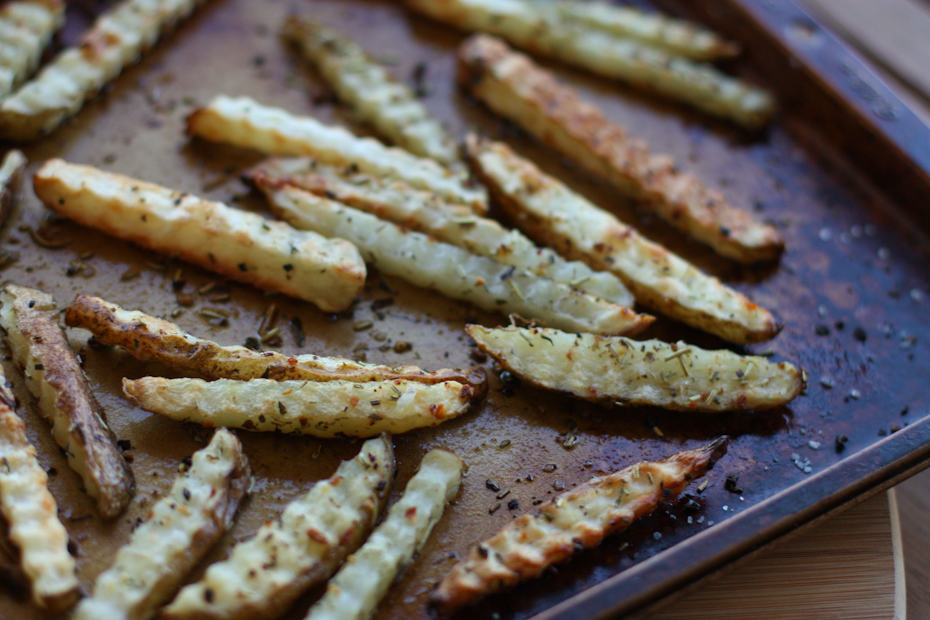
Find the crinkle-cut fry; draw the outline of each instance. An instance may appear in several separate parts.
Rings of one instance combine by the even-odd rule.
[[[579,398],[622,406],[648,405],[673,410],[703,412],[769,409],[786,405],[804,390],[806,379],[803,372],[788,362],[773,363],[761,356],[742,356],[727,350],[706,350],[683,342],[669,343],[657,340],[638,341],[625,338],[566,333],[555,329],[510,327],[493,329],[469,324],[465,329],[480,348],[517,376],[533,385],[570,394]]]
[[[691,481],[704,475],[726,451],[727,440],[725,436],[699,448],[680,452],[658,462],[640,462],[615,473],[595,478],[539,506],[536,511],[521,516],[506,525],[494,536],[471,548],[467,556],[453,567],[430,597],[431,604],[443,613],[475,602],[487,595],[540,575],[548,567],[568,559],[580,549],[595,547],[609,534],[624,530],[635,521],[652,513],[660,502],[669,500],[681,493]]]
[[[104,411],[93,395],[77,359],[57,321],[57,309],[54,299],[42,291],[8,284],[0,293],[0,322],[16,363],[23,371],[28,389],[38,401],[38,410],[50,421],[53,437],[66,454],[69,465],[80,476],[87,494],[96,500],[97,508],[103,518],[113,518],[121,514],[131,500],[135,487],[132,472],[117,445],[115,436],[106,423]]]
[[[538,247],[519,231],[507,229],[493,219],[477,216],[466,206],[447,203],[430,193],[417,190],[402,183],[318,163],[308,158],[273,159],[261,163],[244,174],[246,178],[262,175],[338,201],[417,231],[425,233],[439,240],[570,286],[590,295],[622,306],[633,307],[633,296],[618,277],[606,271],[596,271],[579,261],[568,261],[548,248]]]
[[[163,33],[185,18],[206,0],[124,0],[100,15],[78,44],[63,51],[40,71],[36,77],[23,85],[0,105],[0,135],[7,139],[32,140],[55,129],[82,108],[84,103],[120,74],[124,68],[139,59],[142,53],[153,45]]]
[[[402,380],[359,382],[252,379],[248,380],[220,379],[208,382],[201,379],[185,378],[142,377],[134,380],[123,378],[123,393],[143,409],[182,422],[193,422],[204,426],[239,428],[253,431],[295,433],[328,438],[344,436],[369,438],[385,432],[398,434],[436,425],[467,413],[474,400],[474,392],[469,385],[451,381],[429,384]]]
[[[16,193],[21,182],[23,171],[27,163],[27,159],[22,152],[14,149],[9,151],[4,157],[0,169],[0,227],[5,223],[11,212]]]
[[[571,330],[613,334],[638,332],[650,324],[653,318],[574,290],[570,287],[529,272],[433,239],[421,233],[409,231],[375,216],[286,184],[258,177],[255,181],[269,199],[273,211],[299,228],[308,228],[324,234],[348,237],[361,249],[363,256],[383,273],[400,277],[415,285],[436,290],[451,298],[467,301],[486,310],[513,313],[547,324]]]
[[[386,68],[370,57],[360,45],[336,30],[303,16],[292,15],[286,20],[283,30],[284,35],[298,46],[302,53],[318,70],[343,102],[348,105],[359,119],[369,124],[392,143],[418,156],[431,158],[448,165],[459,162],[458,147],[441,125],[407,86],[394,78]]]
[[[628,37],[623,37],[564,18],[555,11],[547,11],[544,6],[522,0],[407,0],[406,5],[424,14],[467,31],[481,32],[508,40],[513,44],[535,54],[556,59],[608,78],[621,80],[633,86],[677,100],[715,116],[729,119],[750,129],[756,129],[770,121],[775,111],[775,101],[769,92],[723,73],[710,64],[698,63]]]
[[[98,576],[91,597],[83,599],[73,615],[73,620],[146,620],[154,616],[156,610],[174,594],[184,578],[228,529],[232,523],[240,503],[249,491],[252,483],[251,471],[239,439],[226,429],[218,429],[208,445],[193,454],[189,467],[177,477],[168,493],[151,508],[145,521],[133,530],[129,541],[119,549],[111,566]]]
[[[325,581],[346,557],[360,545],[374,524],[388,494],[395,472],[395,463],[389,435],[365,441],[357,457],[342,463],[333,476],[317,483],[307,492],[290,503],[279,517],[262,525],[252,538],[234,546],[227,559],[211,565],[199,581],[183,588],[174,601],[163,610],[161,618],[165,620],[198,619],[230,620],[277,617],[290,607],[296,598],[312,585]]]
[[[482,213],[487,212],[487,196],[483,188],[471,182],[463,172],[449,169],[430,159],[418,157],[402,149],[389,147],[374,139],[358,137],[342,127],[326,125],[309,116],[298,116],[280,108],[270,107],[245,97],[220,96],[214,98],[207,106],[194,111],[187,119],[187,134],[212,141],[250,148],[271,155],[296,156],[311,156],[327,164],[350,167],[375,175],[403,181],[411,186],[433,192],[452,202],[468,205]]]
[[[452,452],[442,449],[433,449],[423,457],[417,472],[408,482],[403,495],[389,510],[384,520],[374,531],[362,547],[349,558],[337,574],[329,581],[325,594],[309,611],[305,620],[366,620],[374,614],[377,605],[399,573],[410,563],[426,542],[433,528],[442,516],[446,504],[454,498],[458,491],[464,467],[463,461]]]
[[[51,209],[80,223],[153,250],[176,256],[233,279],[311,302],[324,311],[340,311],[348,308],[364,284],[366,273],[364,262],[354,246],[343,239],[329,239],[311,232],[297,230],[284,223],[267,220],[260,215],[121,175],[54,159],[45,163],[35,175],[33,184],[37,195]]]
[[[657,215],[724,256],[747,263],[778,258],[785,244],[780,234],[771,226],[756,221],[745,211],[731,205],[721,193],[708,187],[692,174],[679,171],[670,156],[653,154],[643,141],[630,138],[623,127],[607,119],[599,108],[581,99],[573,88],[558,82],[552,74],[535,64],[527,56],[513,51],[499,40],[485,36],[475,36],[463,43],[459,52],[460,79],[472,92],[495,112],[517,123],[544,143],[552,146],[586,169],[608,181],[624,194],[646,202]]]
[[[43,52],[56,32],[64,22],[65,4],[63,0],[13,0],[0,7],[0,99],[6,96],[35,70],[41,59]]]
[[[80,586],[75,574],[75,562],[68,550],[68,534],[58,516],[56,501],[47,488],[47,474],[37,461],[35,449],[28,440],[24,422],[15,412],[16,400],[0,367],[0,465],[0,510],[6,522],[10,539],[19,550],[19,562],[30,583],[33,601],[41,607],[57,613],[68,608],[78,599]]]
[[[562,20],[574,21],[581,25],[637,40],[644,44],[660,48],[671,54],[701,61],[729,58],[738,54],[739,46],[716,33],[696,23],[670,17],[661,13],[648,13],[632,7],[618,5],[596,0],[534,0],[551,6]]]
[[[569,257],[585,261],[594,268],[608,270],[620,277],[633,292],[639,302],[655,310],[732,342],[742,344],[770,339],[779,332],[780,326],[773,315],[744,296],[665,248],[650,241],[608,212],[599,208],[558,180],[545,174],[531,162],[520,157],[502,143],[476,139],[470,135],[466,142],[473,166],[495,196],[499,205],[519,227],[535,240],[551,247]]]
[[[302,354],[291,356],[272,351],[254,351],[240,345],[224,346],[188,333],[175,324],[140,311],[126,310],[115,304],[86,294],[78,294],[65,313],[65,324],[90,330],[99,343],[122,347],[135,358],[145,361],[155,360],[173,368],[210,379],[226,378],[244,380],[258,378],[321,381],[341,380],[360,382],[400,379],[425,383],[436,383],[449,380],[470,385],[477,400],[487,392],[487,377],[484,369],[478,366],[463,370],[447,369],[427,371],[413,365],[395,367],[355,361],[345,358]]]

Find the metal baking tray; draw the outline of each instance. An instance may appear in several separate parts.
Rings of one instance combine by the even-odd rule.
[[[454,82],[454,52],[464,34],[406,13],[394,2],[367,0],[266,1],[222,0],[206,5],[62,129],[24,150],[35,163],[55,155],[263,211],[262,201],[240,182],[235,171],[260,158],[255,154],[184,138],[184,116],[217,93],[240,94],[365,131],[336,104],[321,81],[276,35],[288,10],[306,10],[354,36],[405,80],[424,72],[425,103],[459,135],[469,126],[507,141],[548,170],[655,239],[773,309],[786,325],[776,340],[744,349],[800,363],[811,375],[808,391],[785,410],[700,416],[643,409],[607,409],[522,386],[505,391],[493,371],[490,395],[473,413],[442,426],[395,437],[399,466],[395,496],[427,449],[442,445],[459,453],[470,466],[460,495],[436,528],[427,546],[382,603],[380,618],[423,617],[427,593],[469,546],[563,488],[643,459],[659,458],[726,433],[732,437],[729,453],[709,475],[705,492],[689,491],[703,508],[693,514],[674,502],[618,537],[463,615],[586,618],[639,611],[779,537],[926,467],[930,454],[930,360],[928,204],[930,197],[930,132],[854,56],[790,1],[662,2],[665,7],[706,21],[743,43],[746,53],[726,68],[778,91],[782,110],[778,123],[761,135],[751,135],[677,106],[558,64],[543,62],[634,133],[783,230],[788,249],[778,265],[746,268],[721,259],[653,218],[460,93]],[[283,351],[328,353],[433,367],[473,365],[462,323],[502,324],[506,319],[372,273],[361,298],[347,314],[327,315],[307,304],[224,281],[200,269],[163,258],[67,222],[50,221],[28,186],[0,240],[0,249],[18,254],[1,279],[47,289],[64,307],[78,291],[94,294],[128,307],[166,316],[180,307],[171,280],[180,279],[194,302],[175,319],[184,329],[226,343],[240,343],[253,334],[270,304],[279,310]],[[130,441],[138,493],[127,513],[111,523],[99,521],[13,369],[8,367],[42,463],[53,471],[50,484],[74,543],[81,582],[89,587],[154,499],[168,488],[179,461],[202,445],[209,432],[142,412],[120,397],[119,379],[171,371],[87,344],[87,333],[70,333],[118,438]],[[241,432],[258,483],[234,526],[190,580],[358,448],[359,442]],[[724,343],[661,317],[646,336],[689,341],[706,348]],[[14,578],[0,592],[0,616],[13,618],[42,617],[16,590]],[[74,2],[62,43],[73,42],[102,3]],[[210,327],[196,313],[209,305],[231,311],[227,327]],[[28,231],[38,230],[71,241],[61,249],[40,248]],[[197,290],[213,280],[231,295],[228,302],[213,302]],[[299,619],[319,590],[302,597],[291,614]],[[289,325],[297,317],[306,340],[301,347]],[[500,501],[485,481],[511,491]],[[72,260],[91,266],[69,277]],[[738,477],[735,493],[724,488],[727,476]],[[411,351],[395,353],[396,342],[411,342]]]

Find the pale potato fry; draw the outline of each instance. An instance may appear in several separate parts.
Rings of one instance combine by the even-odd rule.
[[[16,400],[0,367],[0,510],[6,523],[10,539],[19,550],[19,563],[31,584],[32,598],[38,606],[58,613],[72,606],[79,596],[80,585],[75,574],[75,561],[68,551],[68,534],[58,517],[56,501],[47,488],[47,474],[37,461],[35,449],[28,440],[24,422],[15,412]]]
[[[174,594],[184,578],[228,529],[232,523],[240,503],[250,490],[252,478],[248,462],[237,437],[225,429],[218,429],[209,444],[193,454],[189,468],[178,476],[167,494],[152,506],[145,521],[133,530],[129,541],[119,549],[111,566],[97,577],[91,598],[82,599],[73,616],[73,620],[146,620],[153,617],[157,609]]]
[[[0,227],[5,223],[12,209],[13,203],[22,178],[22,174],[27,162],[23,153],[17,150],[10,150],[6,155],[0,165]]]
[[[642,43],[660,48],[671,54],[697,60],[714,60],[736,56],[740,48],[734,43],[726,40],[716,33],[696,23],[669,17],[661,13],[646,13],[635,8],[594,0],[534,0],[549,5],[556,11],[560,19],[576,22],[581,25],[637,40]]]
[[[206,0],[124,0],[99,16],[91,28],[82,37],[79,45],[64,50],[37,75],[0,104],[0,137],[18,140],[33,140],[53,130],[81,109],[86,101],[94,96],[108,83],[117,77],[126,66],[138,60],[142,53],[153,45],[163,33],[185,18]]]
[[[173,602],[163,610],[162,620],[198,619],[232,620],[276,617],[288,609],[299,595],[314,584],[324,581],[333,573],[346,556],[356,549],[370,531],[387,497],[395,471],[395,462],[389,436],[367,440],[354,460],[344,461],[331,478],[316,483],[311,490],[291,502],[279,517],[262,525],[252,538],[234,546],[228,558],[209,567],[201,580],[182,589]]]
[[[546,11],[544,5],[522,0],[407,0],[406,5],[424,14],[468,31],[482,32],[507,39],[513,44],[535,54],[557,59],[611,79],[619,79],[631,85],[675,99],[713,115],[729,119],[749,128],[757,128],[767,123],[774,114],[775,102],[769,92],[722,73],[710,64],[697,63],[668,52],[658,47],[566,19],[556,11]]]
[[[310,381],[258,379],[247,380],[221,379],[208,382],[201,379],[181,378],[143,377],[135,380],[123,379],[123,393],[143,409],[182,422],[192,422],[209,427],[230,427],[255,431],[295,433],[327,438],[343,436],[369,438],[385,432],[399,434],[419,428],[434,426],[466,413],[474,400],[474,392],[470,386],[453,381],[430,384],[402,380],[358,382],[346,381]]]
[[[662,461],[638,463],[615,473],[595,478],[541,505],[532,514],[525,514],[507,524],[494,536],[472,547],[466,558],[455,565],[431,595],[431,604],[444,613],[474,602],[487,595],[539,575],[550,566],[568,559],[580,549],[595,547],[609,534],[624,530],[633,522],[652,513],[660,502],[672,499],[684,490],[691,481],[704,475],[726,451],[727,438],[723,437],[698,449],[680,452]]]
[[[335,30],[303,16],[292,15],[284,24],[283,34],[298,46],[305,56],[318,70],[336,93],[341,101],[350,107],[359,119],[369,124],[392,143],[418,156],[431,158],[448,165],[459,161],[457,145],[446,132],[439,121],[434,118],[408,87],[394,78],[387,69],[372,58],[354,41]]]
[[[721,255],[743,262],[777,259],[783,249],[784,241],[773,227],[756,221],[745,211],[732,206],[721,193],[708,187],[692,174],[679,171],[670,157],[652,153],[644,142],[630,138],[622,127],[606,118],[599,108],[582,100],[572,88],[558,82],[552,74],[533,63],[527,56],[512,51],[501,41],[484,35],[467,40],[460,49],[460,78],[464,85],[495,112],[513,121],[545,143],[552,146],[584,168],[605,179],[626,195],[647,202],[656,214],[694,238],[708,245]]]
[[[466,143],[473,166],[497,198],[497,202],[516,224],[534,239],[555,249],[570,257],[586,261],[594,268],[609,270],[624,280],[640,302],[653,309],[734,343],[745,343],[771,339],[781,328],[771,313],[663,247],[650,241],[606,211],[600,209],[556,179],[545,174],[530,162],[518,156],[504,144],[475,139],[470,135]]]
[[[65,312],[66,325],[90,330],[99,343],[121,347],[139,360],[155,360],[177,369],[209,379],[226,378],[244,380],[256,378],[321,381],[342,380],[359,382],[401,379],[426,383],[436,383],[449,380],[470,385],[474,399],[481,399],[487,391],[487,377],[483,368],[477,366],[464,370],[446,369],[427,371],[415,366],[392,367],[355,361],[345,358],[303,354],[291,356],[272,351],[255,351],[239,345],[225,346],[189,334],[173,323],[141,312],[126,310],[117,305],[95,297],[79,294]]]
[[[41,59],[43,52],[56,32],[64,22],[65,6],[63,0],[15,0],[0,6],[0,99],[6,96],[35,70]]]
[[[348,308],[364,284],[366,273],[364,262],[353,244],[340,239],[328,239],[316,234],[297,230],[281,222],[269,221],[256,214],[117,174],[54,159],[45,163],[34,177],[34,190],[48,207],[78,222],[153,250],[179,257],[230,278],[311,302],[324,311],[339,311]]]
[[[323,234],[348,237],[359,247],[366,259],[383,273],[400,277],[417,286],[434,289],[452,298],[467,301],[486,310],[513,313],[564,329],[616,334],[638,332],[652,322],[653,318],[576,291],[565,285],[497,261],[433,239],[421,233],[409,231],[375,216],[296,188],[259,177],[255,181],[269,199],[274,211],[297,227],[315,230]]]
[[[408,482],[403,495],[389,510],[384,520],[374,531],[362,547],[349,558],[337,574],[329,581],[325,594],[309,611],[306,620],[366,620],[374,614],[377,605],[399,573],[410,563],[426,542],[433,528],[442,516],[445,506],[457,494],[464,467],[463,461],[453,453],[442,449],[434,449],[425,455],[416,474]]]
[[[66,454],[69,465],[80,476],[87,494],[95,499],[99,513],[105,518],[115,518],[126,508],[134,492],[134,479],[131,471],[116,443],[116,439],[106,422],[104,412],[90,390],[80,365],[57,321],[57,310],[54,299],[44,292],[8,284],[0,294],[0,322],[16,363],[23,371],[28,389],[38,401],[38,410],[50,421],[53,437]]]
[[[580,261],[567,261],[550,249],[537,246],[517,230],[508,230],[492,219],[475,215],[467,206],[446,203],[433,194],[414,189],[402,183],[322,164],[306,158],[269,159],[243,174],[247,179],[261,174],[275,181],[281,181],[371,213],[381,218],[429,235],[439,240],[570,286],[588,294],[622,306],[633,307],[634,297],[616,276],[606,271],[595,271]]]
[[[480,212],[487,212],[487,196],[483,189],[470,181],[465,174],[445,168],[433,160],[417,157],[400,148],[390,148],[371,138],[360,138],[342,127],[326,125],[311,117],[294,115],[280,108],[268,107],[246,97],[218,96],[205,107],[195,111],[188,118],[187,134],[209,140],[257,150],[270,155],[309,156],[328,164],[353,168],[375,175],[403,181],[411,186],[433,192],[448,200],[473,207]]]
[[[553,329],[512,327],[492,329],[469,324],[465,329],[482,350],[499,361],[508,370],[533,385],[570,394],[578,398],[620,406],[646,405],[681,411],[714,412],[737,410],[762,410],[786,405],[804,390],[806,379],[804,372],[787,362],[774,363],[760,356],[742,356],[727,350],[706,350],[683,342],[671,343],[655,340],[637,341],[621,337],[605,337],[588,334],[572,334]]]

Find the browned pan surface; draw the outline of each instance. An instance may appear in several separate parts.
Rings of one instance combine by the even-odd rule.
[[[786,123],[755,139],[700,116],[563,67],[554,69],[617,120],[763,218],[773,220],[786,236],[788,249],[778,268],[744,268],[715,257],[526,138],[457,91],[452,74],[459,32],[405,15],[395,3],[355,0],[277,1],[219,0],[208,5],[63,129],[26,151],[33,161],[55,156],[120,172],[250,208],[263,207],[234,174],[238,167],[256,162],[256,155],[185,139],[182,120],[193,107],[220,93],[250,95],[261,101],[360,128],[333,104],[321,82],[277,39],[277,28],[292,5],[351,33],[406,80],[420,62],[426,63],[427,105],[460,135],[470,125],[506,141],[643,231],[776,311],[787,326],[774,341],[748,348],[800,363],[810,374],[810,388],[789,409],[761,414],[692,415],[640,410],[609,410],[519,386],[506,395],[495,375],[488,400],[470,415],[436,428],[395,438],[400,467],[395,492],[402,488],[422,454],[436,445],[454,449],[470,466],[463,488],[420,556],[383,602],[381,618],[422,616],[426,593],[469,546],[560,489],[645,458],[658,458],[725,433],[733,437],[729,453],[712,472],[696,513],[674,506],[537,581],[490,600],[480,611],[522,616],[542,610],[731,517],[871,445],[929,411],[928,241],[829,144],[809,139],[815,128],[786,112]],[[79,291],[163,316],[179,307],[171,282],[178,268],[194,303],[175,319],[184,329],[226,343],[241,343],[254,333],[269,303],[280,308],[284,351],[341,354],[394,364],[417,363],[430,368],[473,364],[462,326],[466,320],[496,325],[505,319],[374,274],[352,312],[329,317],[307,304],[220,281],[204,271],[162,259],[66,222],[59,231],[72,242],[62,250],[39,247],[21,227],[38,227],[46,216],[28,188],[0,244],[21,257],[1,275],[4,280],[44,288],[64,306]],[[169,487],[179,460],[201,446],[207,432],[141,412],[120,396],[119,377],[168,372],[160,367],[139,363],[118,351],[85,347],[86,332],[73,332],[92,383],[119,438],[131,441],[138,494],[126,516],[101,524],[9,365],[43,464],[55,470],[50,483],[76,547],[81,581],[86,587],[108,563],[148,505]],[[207,560],[215,561],[316,480],[327,476],[358,448],[358,442],[240,433],[259,482],[232,530]],[[662,318],[648,336],[682,338],[702,346],[724,346],[720,341]],[[12,618],[41,618],[29,604],[2,590],[0,615]],[[205,306],[232,311],[228,328],[211,328],[196,313]],[[229,302],[213,302],[196,291],[215,279],[230,291]],[[88,255],[94,275],[67,276],[69,262]],[[790,496],[800,512],[824,499],[814,491]],[[76,3],[66,40],[73,40],[88,3]],[[298,347],[289,319],[300,318],[307,341]],[[723,488],[727,475],[738,476],[738,493]],[[312,598],[307,596],[291,614],[300,618]],[[410,352],[394,353],[394,343],[412,342]],[[486,481],[511,492],[499,500]],[[842,454],[834,448],[836,437],[848,437]],[[578,438],[572,450],[562,446],[572,433]],[[123,280],[127,268],[139,277]]]

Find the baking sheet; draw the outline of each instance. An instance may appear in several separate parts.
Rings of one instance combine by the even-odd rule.
[[[747,509],[870,446],[928,411],[928,240],[827,143],[810,149],[812,129],[785,112],[784,122],[759,137],[562,66],[543,63],[651,145],[783,230],[789,247],[778,266],[746,268],[719,258],[615,194],[460,93],[454,83],[454,51],[463,34],[406,14],[395,3],[359,0],[269,1],[221,0],[208,4],[64,128],[25,150],[33,161],[60,156],[261,211],[264,205],[237,179],[236,170],[259,159],[256,154],[184,138],[184,116],[216,94],[244,95],[366,132],[335,104],[321,80],[277,38],[277,28],[290,9],[304,10],[354,36],[406,81],[425,62],[428,107],[460,135],[470,126],[502,139],[648,235],[738,288],[777,313],[787,326],[775,340],[745,348],[797,362],[810,373],[810,387],[790,408],[758,414],[692,415],[641,409],[606,409],[521,386],[508,396],[494,375],[488,399],[469,415],[436,428],[395,437],[400,472],[394,490],[396,497],[425,451],[440,445],[460,453],[469,466],[460,496],[448,510],[421,555],[382,602],[381,618],[422,616],[427,592],[471,545],[558,490],[646,458],[659,458],[726,433],[732,437],[729,453],[710,474],[703,495],[689,488],[704,508],[690,515],[677,503],[534,582],[490,599],[475,613],[522,617],[545,609]],[[0,240],[0,248],[20,254],[1,278],[47,290],[64,306],[79,291],[163,316],[178,308],[172,281],[178,268],[195,303],[174,320],[193,333],[231,344],[253,335],[269,303],[280,309],[284,351],[340,354],[393,364],[416,363],[428,368],[474,364],[462,323],[503,324],[504,319],[372,273],[360,301],[347,314],[327,315],[306,304],[222,280],[194,267],[170,261],[70,223],[53,224],[71,243],[58,251],[36,246],[23,226],[47,226],[45,213],[29,188]],[[86,331],[71,333],[86,362],[85,369],[118,437],[131,441],[138,492],[128,512],[110,524],[100,522],[9,365],[41,461],[56,472],[49,482],[77,548],[80,581],[89,588],[149,505],[169,487],[179,460],[201,446],[210,433],[144,413],[119,396],[119,378],[172,373],[156,365],[138,363],[119,351],[86,346]],[[259,482],[232,529],[203,564],[223,558],[229,548],[356,451],[360,443],[239,432]],[[704,347],[724,346],[721,341],[661,317],[645,337],[680,338]],[[13,618],[40,618],[42,614],[8,592],[0,592],[0,614]],[[72,41],[101,3],[73,4],[64,41]],[[228,328],[211,328],[196,312],[207,305],[233,311]],[[195,291],[213,280],[230,290],[231,301],[216,304]],[[65,275],[70,262],[82,258],[96,273],[91,277]],[[291,318],[300,317],[307,340],[300,348],[288,325]],[[291,614],[300,618],[316,592],[301,599]],[[727,475],[738,477],[738,493],[723,488]],[[499,501],[486,480],[511,491]],[[753,67],[737,61],[732,70],[751,75]],[[410,352],[394,353],[398,341],[413,343]],[[571,433],[579,439],[572,450],[562,446]],[[847,437],[842,453],[835,450],[836,437]],[[137,278],[123,281],[125,271],[139,270]],[[365,320],[374,327],[356,331]]]

